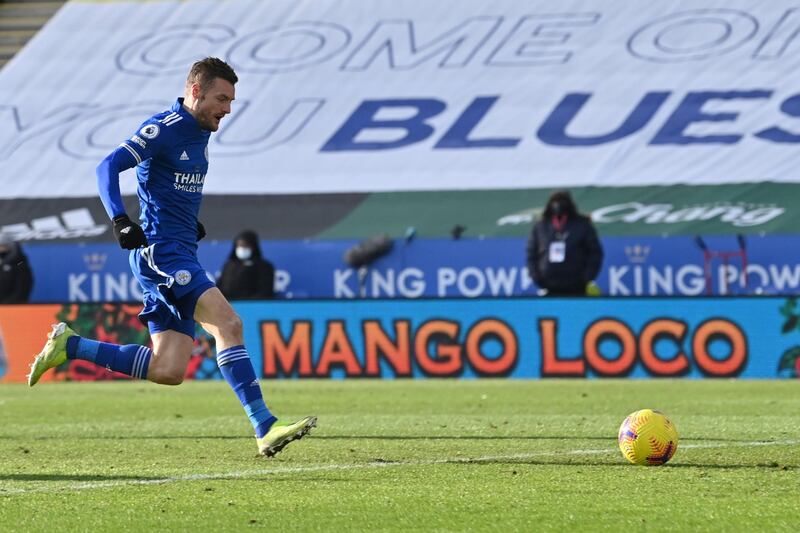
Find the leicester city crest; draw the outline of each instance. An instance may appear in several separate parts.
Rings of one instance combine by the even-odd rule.
[[[175,273],[174,279],[177,283],[182,286],[187,285],[191,281],[192,277],[190,272],[186,270],[180,270]]]

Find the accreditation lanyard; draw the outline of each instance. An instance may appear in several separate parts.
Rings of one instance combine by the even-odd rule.
[[[554,215],[551,220],[553,226],[555,230],[554,240],[549,244],[548,257],[550,263],[563,263],[566,258],[566,250],[565,241],[568,236],[568,232],[563,231],[567,221],[567,215]]]

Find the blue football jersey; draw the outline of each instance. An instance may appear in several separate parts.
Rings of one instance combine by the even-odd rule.
[[[210,132],[202,129],[192,115],[183,108],[183,98],[178,98],[172,108],[158,114],[143,122],[135,134],[119,146],[131,154],[136,161],[137,193],[140,205],[140,219],[148,242],[178,241],[196,247],[198,217],[204,183],[208,167],[208,143]]]

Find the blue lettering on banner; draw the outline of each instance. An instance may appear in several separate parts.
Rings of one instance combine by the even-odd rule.
[[[620,126],[615,130],[607,134],[594,136],[570,136],[566,132],[569,125],[584,105],[590,98],[592,94],[582,93],[573,93],[566,95],[544,122],[537,134],[538,138],[547,144],[561,146],[592,146],[612,142],[633,134],[643,128],[650,120],[669,96],[670,92],[648,92],[640,101]]]
[[[100,134],[112,124],[130,123],[130,118],[167,105],[163,103],[132,103],[112,108],[101,108],[95,105],[70,104],[36,122],[24,124],[16,106],[0,107],[0,116],[6,115],[14,137],[0,144],[0,160],[8,159],[21,146],[37,138],[58,133],[60,150],[71,158],[98,160],[117,144],[118,138],[104,139]],[[321,152],[392,150],[416,144],[436,135],[436,128],[430,120],[448,108],[447,101],[436,98],[364,100],[320,148]],[[589,107],[594,93],[567,93],[547,116],[535,135],[545,145],[576,147],[603,145],[617,141],[643,130],[673,94],[668,91],[645,92],[626,118],[617,118],[617,129],[591,135],[568,134],[567,130],[579,114]],[[217,157],[232,157],[272,150],[294,139],[318,114],[327,101],[316,98],[298,98],[285,107],[266,110],[272,118],[263,122],[262,130],[245,139],[235,137],[235,130],[245,114],[262,113],[251,101],[237,102],[239,109],[212,140]],[[654,145],[737,144],[749,133],[745,131],[690,136],[687,132],[695,124],[727,122],[734,123],[741,113],[735,111],[711,113],[703,109],[705,105],[716,101],[767,100],[774,94],[772,88],[746,91],[712,91],[688,92],[648,144]],[[510,136],[472,138],[472,134],[495,108],[503,105],[500,94],[475,97],[434,144],[432,149],[513,148],[521,144],[522,138]],[[752,133],[752,137],[771,143],[800,143],[800,134],[775,125]],[[800,95],[787,96],[778,109],[787,117],[800,118]]]
[[[492,97],[480,97],[475,99],[459,117],[453,125],[436,144],[434,148],[450,148],[454,149],[473,148],[513,148],[520,142],[520,138],[496,138],[470,139],[469,135],[489,111],[500,97],[494,96]]]
[[[800,134],[793,133],[785,130],[779,127],[771,127],[755,134],[756,137],[778,143],[795,143],[800,142]],[[781,104],[780,109],[783,113],[792,117],[800,117],[800,95],[796,95],[787,99]]]
[[[751,91],[705,92],[693,92],[688,94],[652,140],[650,144],[703,144],[708,143],[735,144],[742,138],[741,134],[693,136],[684,134],[692,123],[734,121],[740,115],[736,112],[716,113],[703,112],[702,108],[707,102],[716,100],[757,99],[767,99],[772,95],[772,91],[764,90],[755,90]]]
[[[434,132],[434,128],[426,120],[442,112],[447,106],[443,101],[434,99],[409,99],[407,100],[372,100],[363,102],[353,113],[342,126],[322,147],[320,151],[371,150],[381,150],[402,147],[419,142],[427,138]],[[368,130],[388,130],[396,133],[394,140],[384,141],[376,141],[356,140],[359,135]],[[375,118],[385,109],[409,110],[412,114],[406,118],[384,119]]]
[[[328,141],[322,146],[321,151],[383,150],[400,148],[423,141],[435,133],[434,127],[427,120],[442,112],[447,106],[443,101],[435,99],[415,99],[411,100],[373,100],[362,103]],[[591,98],[591,93],[568,93],[545,120],[536,135],[543,143],[556,146],[593,146],[614,142],[642,130],[661,108],[671,92],[647,92],[629,114],[615,130],[605,134],[579,136],[567,134],[568,127]],[[707,122],[733,122],[739,117],[739,112],[710,113],[703,110],[704,105],[715,100],[750,100],[769,99],[774,92],[770,90],[746,91],[708,91],[688,93],[649,143],[655,145],[673,144],[678,145],[715,143],[734,144],[744,138],[742,133],[691,135],[686,133],[692,124]],[[469,139],[469,135],[499,100],[499,95],[475,98],[433,148],[511,148],[517,146],[522,139],[511,137]],[[774,142],[800,142],[800,137],[777,127],[771,127],[754,134],[755,137]],[[404,133],[397,138],[386,141],[361,141],[356,139],[370,130],[399,130]],[[408,118],[379,120],[375,117],[383,110],[406,107],[416,111]],[[781,111],[791,116],[800,116],[800,97],[793,95],[780,106]]]

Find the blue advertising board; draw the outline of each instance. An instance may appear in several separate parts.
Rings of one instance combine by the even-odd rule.
[[[525,264],[525,240],[518,238],[470,239],[440,239],[397,240],[391,252],[374,262],[363,277],[345,263],[343,256],[356,240],[296,240],[262,241],[263,252],[276,266],[276,289],[281,298],[401,298],[456,297],[467,298],[536,295],[536,287],[530,279]],[[597,281],[604,294],[612,296],[693,296],[711,294],[791,294],[800,290],[800,236],[748,236],[743,255],[735,236],[706,237],[704,242],[708,251],[730,253],[728,260],[715,256],[706,264],[703,251],[692,237],[674,236],[670,237],[607,237],[602,239],[605,252],[603,267]],[[129,271],[127,253],[113,244],[40,244],[24,246],[33,266],[35,281],[31,302],[54,302],[136,301],[140,298],[139,288]],[[231,250],[230,241],[200,242],[199,259],[211,275],[217,275]]]
[[[764,378],[797,377],[800,364],[800,331],[797,326],[800,312],[794,299],[768,297],[732,298],[607,298],[563,299],[533,298],[497,299],[455,299],[239,302],[234,305],[245,325],[245,342],[259,374],[269,378],[292,377],[306,378],[485,377],[533,378],[558,377],[683,377],[694,378],[715,377]]]

